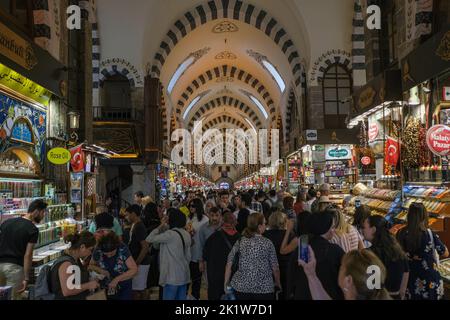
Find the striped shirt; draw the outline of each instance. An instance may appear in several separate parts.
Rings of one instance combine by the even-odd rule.
[[[346,254],[347,253],[354,250],[358,250],[358,248],[360,240],[360,236],[357,230],[354,226],[351,226],[350,229],[349,233],[342,235],[335,234],[333,238],[330,241],[331,243],[339,245],[343,250]]]

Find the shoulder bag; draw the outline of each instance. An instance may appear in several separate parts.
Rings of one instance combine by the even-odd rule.
[[[439,266],[440,264],[440,258],[438,253],[436,249],[434,238],[433,231],[432,233],[431,229],[427,229],[428,233],[429,234],[432,245],[433,255],[436,265]]]

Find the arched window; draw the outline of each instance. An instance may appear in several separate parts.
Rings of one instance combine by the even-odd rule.
[[[124,76],[120,74],[116,74],[106,78],[102,85],[103,88],[102,103],[104,107],[114,109],[130,109],[132,105],[131,102],[131,88],[129,80]]]
[[[325,128],[332,129],[346,128],[345,121],[349,114],[350,108],[350,102],[348,98],[352,95],[352,81],[350,72],[344,66],[337,64],[333,64],[325,71],[322,83],[323,87],[323,111]]]

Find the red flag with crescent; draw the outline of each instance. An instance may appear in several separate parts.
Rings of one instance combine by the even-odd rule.
[[[79,146],[71,149],[70,148],[71,156],[71,161],[70,161],[73,172],[80,172],[84,171],[85,161],[85,157],[84,153],[82,149],[82,145]]]
[[[397,166],[399,160],[400,146],[397,140],[390,138],[389,137],[386,143],[386,151],[385,153],[386,161],[389,165],[393,166]]]

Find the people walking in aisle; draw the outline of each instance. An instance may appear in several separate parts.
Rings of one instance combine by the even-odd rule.
[[[299,190],[296,197],[296,200],[294,204],[293,208],[296,214],[297,215],[298,215],[305,210],[305,208],[306,196],[304,190],[302,189],[303,190]]]
[[[160,225],[160,216],[158,212],[158,208],[157,204],[153,202],[149,202],[149,203],[145,205],[143,212],[142,210],[141,220],[144,225],[146,229],[147,235],[153,230]]]
[[[396,239],[389,230],[387,221],[384,217],[376,215],[378,216],[369,216],[364,222],[363,234],[365,238],[372,243],[370,250],[378,256],[386,268],[387,274],[385,286],[392,298],[396,300],[404,300],[405,298],[409,277],[409,267],[406,255]]]
[[[234,245],[228,257],[225,274],[224,288],[226,293],[234,289],[237,300],[274,300],[274,294],[277,289],[281,288],[280,273],[275,247],[269,239],[263,237],[262,235],[266,230],[266,222],[263,214],[259,213],[252,213],[248,219],[248,226],[244,231],[241,240]],[[237,271],[232,276],[232,266],[237,254],[239,258]]]
[[[214,200],[212,199],[208,199],[210,200],[206,200],[204,207],[205,214],[209,215],[211,209],[217,206],[216,205],[216,204]]]
[[[205,224],[200,228],[199,232],[199,245],[201,254],[203,255],[203,250],[206,242],[209,237],[222,226],[222,215],[220,209],[214,206],[209,212],[209,223]],[[202,256],[199,262],[199,269],[202,274],[205,272],[205,266]]]
[[[309,244],[315,252],[317,271],[317,276],[330,296],[335,300],[341,300],[343,295],[338,283],[338,276],[342,258],[345,253],[338,245],[330,243],[334,233],[334,213],[329,211],[325,211],[321,213],[314,213],[307,219],[307,229],[311,236],[309,238]],[[290,257],[287,282],[288,286],[287,293],[288,299],[301,300],[311,300],[313,297],[308,284],[308,280],[303,269],[298,265],[300,257],[297,249]]]
[[[252,197],[251,209],[256,212],[259,212],[264,214],[263,209],[262,202],[259,200],[258,195],[259,197],[259,192],[255,194]]]
[[[134,200],[135,204],[139,205],[143,211],[145,205],[143,203],[144,193],[141,191],[139,191],[134,194]]]
[[[35,200],[30,204],[26,215],[18,218],[8,219],[0,225],[0,278],[5,280],[4,286],[12,286],[12,296],[13,300],[19,300],[21,295],[26,289],[29,283],[33,257],[34,246],[38,241],[39,235],[39,231],[36,225],[41,223],[45,216],[47,204],[41,200]]]
[[[364,222],[371,216],[371,213],[370,208],[365,205],[360,205],[362,206],[357,207],[353,216],[353,222],[352,224],[358,231],[360,238],[363,242],[365,248],[369,248],[371,245],[370,241],[364,238],[363,231],[364,226]]]
[[[317,194],[314,188],[310,188],[307,193],[306,196],[306,201],[304,205],[304,210],[310,212],[312,212],[312,204],[316,201],[317,197]]]
[[[238,222],[237,229],[239,233],[242,233],[247,226],[247,221],[249,216],[253,211],[249,209],[252,200],[250,195],[247,193],[243,193],[245,194],[241,194],[240,199],[241,199],[240,204],[240,208],[238,213],[237,222]]]
[[[339,273],[339,285],[343,292],[345,300],[392,300],[384,286],[386,277],[386,270],[380,259],[372,252],[368,250],[360,251],[356,250],[348,253],[343,257]],[[307,263],[299,259],[299,263],[304,270],[308,280],[308,284],[311,294],[313,300],[335,300],[316,272],[318,262],[314,250],[309,246],[309,261]],[[380,283],[380,287],[372,286],[367,285],[372,274],[367,272],[368,268],[377,266],[381,272]]]
[[[111,232],[106,234],[98,241],[98,245],[93,253],[92,258],[90,262],[89,269],[105,276],[105,280],[101,283],[107,288],[108,294],[108,300],[133,300],[132,283],[132,279],[138,274],[138,268],[127,246],[119,240],[118,236],[115,233]]]
[[[288,219],[295,220],[296,218],[296,214],[294,210],[294,199],[291,195],[284,197],[283,202],[284,213],[285,213]]]
[[[154,247],[160,250],[160,276],[159,283],[163,288],[163,300],[187,300],[187,286],[191,281],[189,264],[191,260],[191,235],[185,230],[187,218],[180,210],[171,208],[167,216],[163,218],[159,227],[152,231],[146,240]]]
[[[269,199],[271,203],[271,207],[276,207],[278,202],[278,197],[276,191],[277,190],[270,190],[269,193]]]
[[[334,213],[335,227],[335,233],[333,237],[330,242],[338,245],[347,253],[351,251],[360,249],[361,251],[365,247],[362,241],[356,228],[347,222],[342,212],[338,207],[334,209],[329,209]]]
[[[322,184],[319,189],[320,196],[316,194],[316,199],[311,205],[311,213],[320,212],[324,210],[319,208],[319,205],[321,197],[327,197],[322,199],[323,200],[324,200],[329,197],[330,193],[330,185],[328,184]]]
[[[147,230],[140,218],[141,210],[138,205],[133,205],[126,209],[126,219],[132,224],[130,232],[130,238],[128,244],[129,249],[133,258],[135,261],[138,268],[138,273],[133,279],[132,284],[134,299],[137,300],[144,300],[145,296],[145,292],[147,289],[147,282],[150,265],[149,244],[146,240],[147,236]]]
[[[280,278],[282,293],[281,299],[286,300],[287,277],[287,270],[289,259],[289,255],[284,255],[280,252],[283,240],[287,232],[286,227],[287,222],[287,218],[285,214],[279,211],[274,213],[269,217],[269,221],[268,228],[263,235],[265,237],[272,241],[274,245],[277,255],[279,266],[280,274]]]
[[[444,284],[437,267],[439,256],[445,258],[449,256],[448,250],[437,235],[430,229],[428,224],[429,216],[427,211],[423,204],[419,203],[412,203],[408,211],[406,227],[400,230],[397,237],[403,249],[408,256],[410,272],[406,297],[410,300],[439,300],[443,298],[444,292]]]
[[[96,235],[98,239],[107,232],[113,231],[119,238],[122,242],[123,231],[118,219],[114,218],[111,214],[107,212],[107,208],[103,206],[96,207],[96,215],[91,223],[89,227],[89,232]]]
[[[317,211],[313,212],[314,213],[318,212],[322,212],[326,210],[329,207],[333,205],[333,204],[329,198],[328,196],[321,196],[318,200],[318,205],[319,206],[315,207]]]
[[[264,191],[260,190],[257,194],[257,201],[261,204],[262,210],[262,211],[267,221],[272,212],[271,209],[271,203],[266,194]]]
[[[97,242],[93,234],[87,231],[79,233],[71,234],[65,237],[64,241],[70,245],[69,249],[65,250],[64,254],[54,262],[49,274],[49,291],[54,294],[56,300],[85,300],[92,290],[93,291],[99,288],[99,282],[96,280],[90,281],[89,273],[87,269],[80,260],[85,259],[91,256]],[[80,270],[81,279],[80,280],[80,288],[76,288],[67,285],[72,282],[68,279],[72,276],[72,272],[68,269],[75,266]]]
[[[208,300],[213,301],[220,300],[224,293],[224,287],[225,269],[229,253],[236,242],[240,237],[235,227],[237,223],[234,213],[228,212],[223,215],[223,223],[221,228],[215,232],[206,240],[203,251],[203,259],[205,263],[205,267],[208,281]]]
[[[234,195],[232,199],[232,205],[234,209],[234,210],[230,211],[235,215],[236,219],[238,218],[238,214],[241,206],[241,199],[240,195]]]
[[[190,268],[192,284],[192,288],[191,293],[192,297],[199,301],[200,295],[202,276],[202,272],[200,269],[200,262],[202,259],[202,250],[200,238],[200,229],[204,226],[208,224],[209,218],[205,215],[204,210],[203,204],[200,199],[193,199],[189,205],[190,209],[190,213],[189,217],[188,222],[189,229],[188,230],[191,234],[193,243],[191,249],[191,259]]]
[[[231,212],[234,208],[230,202],[230,195],[228,191],[224,190],[219,195],[219,206],[222,211],[226,209],[229,209]]]

